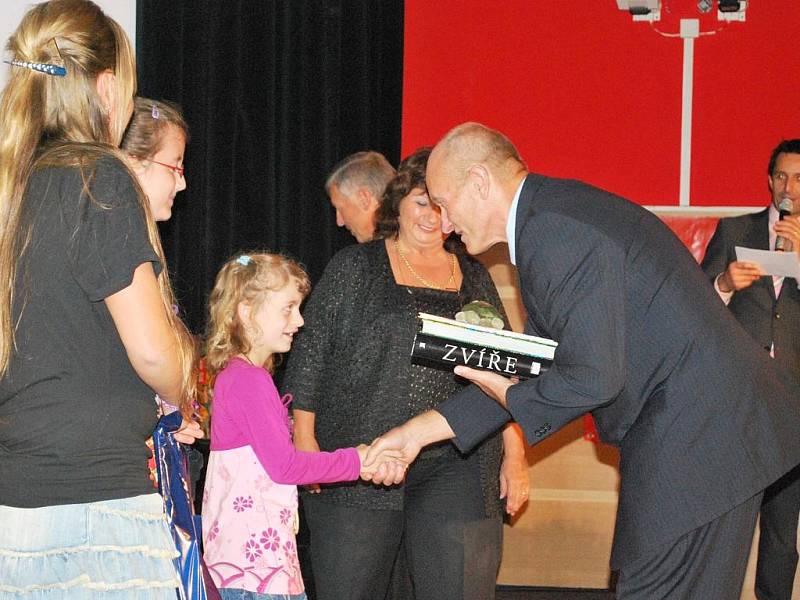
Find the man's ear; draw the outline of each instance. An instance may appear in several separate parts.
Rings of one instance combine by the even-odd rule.
[[[359,187],[356,192],[355,197],[357,204],[362,211],[372,211],[373,207],[378,203],[371,191],[365,187]]]
[[[96,87],[98,95],[107,115],[111,115],[115,108],[116,102],[116,79],[115,75],[110,69],[106,69],[99,74],[96,81]]]
[[[769,174],[768,177],[768,185],[771,192],[773,191],[773,183],[772,178]]]
[[[490,176],[489,172],[484,165],[478,163],[472,165],[467,169],[467,173],[470,183],[474,185],[482,200],[484,200],[488,197],[490,186]]]

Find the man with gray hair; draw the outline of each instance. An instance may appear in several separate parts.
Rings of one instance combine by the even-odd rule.
[[[346,227],[360,244],[372,239],[374,228],[374,216],[387,183],[395,176],[395,170],[383,155],[374,151],[361,151],[348,156],[335,166],[326,180],[325,189],[336,212],[337,225]]]
[[[372,240],[375,226],[374,218],[386,185],[395,176],[396,171],[381,153],[374,151],[360,151],[345,157],[330,172],[325,183],[325,189],[336,212],[337,223],[338,227],[346,227],[360,244]],[[294,441],[297,448],[303,451],[319,451],[315,433],[315,414],[307,411],[295,411],[293,412],[294,424]],[[319,493],[320,488],[316,483],[305,487],[313,493]]]

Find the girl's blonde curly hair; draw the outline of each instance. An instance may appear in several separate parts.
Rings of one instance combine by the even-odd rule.
[[[249,303],[255,311],[265,300],[268,292],[279,291],[293,281],[302,295],[306,296],[310,290],[310,281],[302,267],[295,261],[279,254],[265,253],[242,253],[228,260],[217,275],[209,300],[209,315],[206,338],[205,353],[206,366],[212,375],[222,370],[231,358],[239,354],[246,354],[251,348],[245,332],[245,325],[239,320],[237,308],[240,302]],[[263,366],[270,371],[275,367],[275,355],[269,357]]]

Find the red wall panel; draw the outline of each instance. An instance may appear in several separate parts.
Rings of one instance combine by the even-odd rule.
[[[679,185],[683,40],[659,35],[654,28],[677,33],[680,18],[700,18],[702,32],[721,28],[715,13],[700,16],[694,0],[665,0],[662,20],[653,26],[634,21],[611,0],[406,0],[403,117],[403,155],[419,146],[434,143],[449,128],[466,120],[477,120],[508,134],[534,172],[581,179],[645,204],[676,205]],[[716,33],[695,40],[691,203],[697,206],[766,204],[766,165],[771,148],[783,137],[800,137],[800,49],[800,2],[789,0],[751,1],[745,23],[729,23]]]

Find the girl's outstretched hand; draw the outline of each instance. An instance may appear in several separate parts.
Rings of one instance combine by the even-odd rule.
[[[399,483],[404,479],[408,463],[403,460],[402,452],[395,450],[387,449],[377,452],[371,451],[371,447],[361,443],[357,448],[358,453],[361,461],[361,478],[366,481],[371,481],[388,485]],[[367,465],[368,455],[370,459]]]

